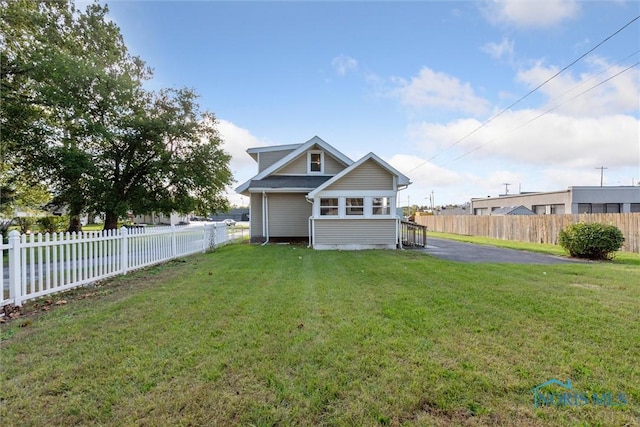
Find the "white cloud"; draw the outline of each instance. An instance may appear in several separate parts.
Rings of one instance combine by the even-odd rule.
[[[514,53],[514,41],[504,37],[500,43],[496,43],[490,42],[481,47],[482,51],[490,55],[492,58],[510,61],[512,60]]]
[[[249,148],[268,145],[253,135],[247,130],[238,126],[231,122],[224,120],[217,120],[217,128],[220,133],[223,140],[223,148],[227,153],[231,155],[230,167],[233,173],[236,183],[229,188],[226,195],[232,204],[241,205],[246,205],[249,200],[235,193],[235,187],[249,179],[257,173],[257,164],[246,151]]]
[[[345,55],[341,55],[332,59],[331,64],[336,71],[339,75],[344,76],[350,71],[356,70],[358,66],[357,60],[349,56]]]
[[[442,168],[421,158],[414,155],[396,154],[388,160],[388,163],[401,172],[407,174],[415,186],[425,186],[428,182],[428,185],[433,186],[447,187],[461,184],[468,180],[468,177],[453,170]]]
[[[612,65],[602,58],[593,56],[587,60],[588,72],[584,72],[577,77],[568,72],[561,74],[540,88],[539,92],[549,97],[548,104],[540,108],[544,110],[557,107],[555,111],[565,114],[596,117],[620,113],[637,113],[640,96],[640,77],[635,68],[624,71],[628,66],[622,65]],[[529,69],[520,71],[516,78],[532,89],[558,72],[557,68],[539,63]]]
[[[614,115],[597,118],[577,118],[555,114],[548,114],[536,119],[540,112],[533,110],[523,110],[504,114],[466,138],[460,141],[464,136],[477,127],[478,122],[471,120],[460,120],[445,124],[424,123],[413,128],[410,134],[416,141],[422,152],[432,155],[441,153],[437,163],[448,161],[463,154],[470,153],[467,157],[474,159],[486,159],[498,156],[502,161],[544,167],[549,165],[581,168],[595,166],[604,163],[611,166],[629,167],[638,166],[640,159],[640,120],[627,115]]]
[[[576,17],[580,10],[580,6],[577,0],[491,0],[485,3],[485,15],[490,22],[497,23],[505,23],[528,28],[544,28],[557,25],[566,20],[571,19]]]
[[[448,111],[457,111],[472,114],[482,114],[486,112],[489,104],[485,99],[476,96],[473,89],[469,83],[463,83],[458,79],[441,72],[434,71],[425,66],[416,77],[412,77],[409,81],[402,78],[393,78],[392,82],[397,86],[390,93],[395,96],[399,97],[403,104],[416,108],[422,108],[426,107],[440,109],[444,109]]]

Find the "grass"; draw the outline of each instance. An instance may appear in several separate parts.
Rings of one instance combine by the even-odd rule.
[[[572,425],[638,425],[640,421],[640,289],[637,266],[613,263],[547,265],[463,264],[439,260],[414,251],[316,251],[294,246],[229,245],[217,251],[158,266],[61,296],[67,303],[2,326],[0,412],[3,425],[37,426],[42,425],[253,425],[257,426],[484,425],[557,426]],[[533,387],[551,378],[570,381],[579,393],[624,393],[627,405],[533,408]]]

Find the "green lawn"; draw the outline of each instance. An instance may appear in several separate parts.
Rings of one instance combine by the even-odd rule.
[[[605,426],[640,424],[640,269],[635,265],[612,263],[548,265],[459,264],[436,259],[414,251],[315,251],[296,246],[239,244],[152,268],[61,296],[67,303],[2,326],[0,377],[0,418],[3,426],[78,425],[173,425],[340,426],[405,425]],[[570,380],[574,391],[585,395],[613,393],[613,407],[591,403],[575,407],[533,407],[533,387],[550,379]],[[624,406],[616,397],[620,392],[628,402]]]

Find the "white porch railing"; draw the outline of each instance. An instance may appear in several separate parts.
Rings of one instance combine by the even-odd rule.
[[[2,259],[0,270],[1,306],[12,304],[19,306],[25,301],[49,294],[66,290],[117,275],[121,275],[133,270],[214,248],[234,240],[244,238],[242,229],[233,229],[223,224],[216,223],[193,226],[152,227],[90,232],[22,235],[16,231],[10,232],[8,244],[0,244]]]

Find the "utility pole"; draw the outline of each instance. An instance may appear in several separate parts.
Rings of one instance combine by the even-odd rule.
[[[609,168],[602,166],[601,167],[597,167],[594,169],[600,169],[601,172],[600,187],[604,186],[603,185],[603,171]]]
[[[509,185],[512,185],[509,183],[503,183],[504,186],[505,184],[505,195],[507,195],[509,190]]]

